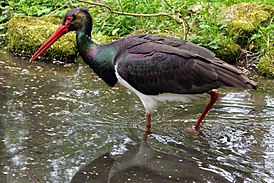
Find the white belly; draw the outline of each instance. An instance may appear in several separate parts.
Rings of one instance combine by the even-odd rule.
[[[190,101],[192,99],[196,98],[196,95],[179,94],[169,93],[164,93],[157,95],[146,95],[142,93],[141,93],[134,88],[118,74],[117,69],[117,65],[115,68],[115,73],[118,80],[121,84],[135,93],[141,100],[146,110],[146,112],[151,113],[155,110],[160,103],[168,101],[189,102],[187,101]]]

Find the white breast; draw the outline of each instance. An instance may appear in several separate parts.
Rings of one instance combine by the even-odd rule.
[[[121,77],[117,71],[117,66],[115,66],[115,73],[118,80],[121,84],[135,93],[141,100],[146,110],[146,112],[151,113],[155,110],[160,103],[168,101],[189,102],[192,99],[196,98],[196,95],[192,95],[168,93],[164,93],[157,95],[146,95],[138,91],[134,88],[125,80]]]

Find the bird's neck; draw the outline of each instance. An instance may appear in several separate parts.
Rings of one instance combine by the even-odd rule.
[[[115,73],[113,62],[113,58],[115,57],[115,53],[112,47],[111,46],[103,45],[98,45],[91,40],[91,28],[86,28],[85,26],[80,30],[76,31],[77,46],[80,55],[85,63],[88,64],[91,69],[93,69],[96,74],[106,82],[109,86],[113,86],[116,84],[117,80]]]
[[[93,47],[97,45],[91,40],[91,34],[90,32],[88,33],[83,29],[76,31],[77,48],[82,58],[86,56],[88,56],[88,54]]]

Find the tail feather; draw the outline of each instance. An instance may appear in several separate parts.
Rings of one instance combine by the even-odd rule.
[[[224,87],[232,87],[242,89],[256,89],[257,84],[253,81],[248,78],[241,72],[236,68],[235,67],[224,62],[219,60],[220,61],[212,62],[216,67],[218,67],[217,71],[219,78],[218,80],[222,81],[224,83]]]

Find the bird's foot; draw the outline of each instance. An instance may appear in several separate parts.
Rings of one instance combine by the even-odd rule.
[[[192,138],[200,138],[201,134],[201,133],[199,129],[200,128],[190,127],[192,128],[187,128],[186,131],[187,136],[191,137]]]
[[[143,141],[145,141],[146,142],[149,137],[149,136],[151,133],[152,132],[147,132],[145,131],[143,135]]]

